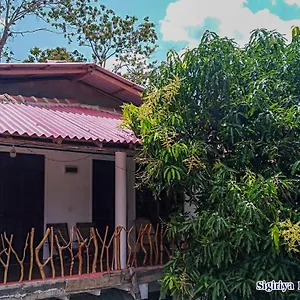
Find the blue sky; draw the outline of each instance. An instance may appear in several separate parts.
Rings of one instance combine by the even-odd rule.
[[[195,47],[199,41],[203,32],[207,29],[215,31],[221,35],[235,38],[241,45],[248,41],[250,30],[261,27],[278,30],[289,38],[292,25],[300,26],[300,0],[176,0],[104,0],[100,2],[113,9],[117,14],[122,15],[130,14],[141,18],[148,16],[156,25],[159,38],[159,48],[156,53],[156,59],[164,59],[167,50],[171,48],[179,52],[185,47]],[[10,43],[16,58],[23,59],[27,56],[30,48],[34,46],[38,46],[43,49],[59,46],[66,46],[73,50],[77,47],[67,45],[63,37],[48,33],[43,32],[28,35],[23,37],[19,37]],[[19,29],[30,29],[42,24],[32,17],[23,21],[18,24]],[[85,53],[87,49],[81,48],[77,48],[80,52]]]

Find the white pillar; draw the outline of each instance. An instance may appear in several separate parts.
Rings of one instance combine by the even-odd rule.
[[[135,224],[134,223],[134,222],[136,218],[136,200],[135,179],[135,170],[136,166],[135,165],[135,161],[133,157],[127,157],[127,215],[127,223],[128,229]]]
[[[127,157],[126,152],[116,152],[115,155],[115,227],[121,226],[127,229],[127,188],[126,190],[127,182],[127,176],[126,167]],[[126,234],[125,230],[122,230],[120,238],[121,238],[120,256],[121,264],[122,269],[126,267]]]

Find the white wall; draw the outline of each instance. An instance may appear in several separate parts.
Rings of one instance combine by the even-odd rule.
[[[68,223],[69,228],[79,222],[87,222],[92,221],[92,159],[105,160],[110,160],[114,161],[114,155],[101,155],[95,154],[91,155],[87,153],[79,153],[60,151],[33,149],[30,150],[16,147],[17,154],[21,153],[38,154],[45,155],[45,180],[44,227],[48,223]],[[133,158],[127,157],[128,170],[127,175],[127,202],[128,222],[131,226],[135,217],[135,193],[134,186],[135,182],[134,177],[135,164]],[[65,166],[76,166],[78,169],[78,173],[65,173]],[[0,146],[0,151],[10,151],[11,147],[4,147]],[[44,255],[47,256],[48,248],[46,245]]]
[[[46,153],[45,166],[45,220],[45,225],[48,223],[63,223],[67,222],[70,228],[76,225],[76,222],[88,222],[92,221],[92,199],[91,182],[92,178],[91,167],[91,158],[87,154],[51,151]],[[78,169],[78,173],[65,173],[65,166],[76,166]],[[50,160],[50,159],[62,161],[60,162]]]
[[[195,211],[196,208],[194,204],[189,204],[191,203],[187,202],[189,199],[190,198],[186,195],[185,194],[184,210],[184,212],[188,213],[191,216],[195,216],[196,212]]]

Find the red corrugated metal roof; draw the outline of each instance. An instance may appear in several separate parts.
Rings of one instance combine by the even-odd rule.
[[[120,112],[106,111],[98,107],[81,105],[72,100],[62,99],[64,100],[29,97],[0,95],[0,134],[5,134],[35,137],[54,138],[72,139],[90,141],[97,141],[105,143],[138,143],[138,140],[131,131],[119,128],[122,116]]]

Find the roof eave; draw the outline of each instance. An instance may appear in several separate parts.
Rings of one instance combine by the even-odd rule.
[[[42,76],[49,76],[54,75],[78,78],[77,81],[85,82],[85,79],[90,76],[94,76],[100,79],[104,80],[117,87],[133,95],[134,100],[133,102],[137,104],[141,104],[141,94],[144,90],[143,87],[104,68],[94,63],[0,63],[0,76],[5,76],[9,77],[18,76],[35,76],[33,75]]]

